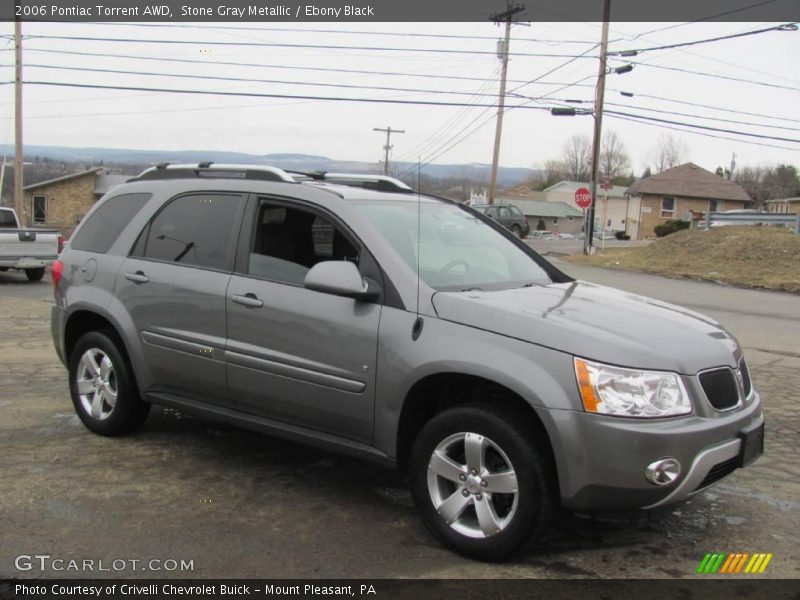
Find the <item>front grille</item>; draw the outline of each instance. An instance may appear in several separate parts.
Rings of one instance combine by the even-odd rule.
[[[729,475],[738,467],[738,457],[734,457],[726,461],[719,463],[712,468],[700,484],[695,491],[700,490],[717,482]]]
[[[749,396],[752,390],[752,383],[750,377],[749,371],[746,363],[744,359],[741,359],[739,368],[741,375],[743,386],[744,394],[745,398]]]
[[[715,409],[722,410],[731,408],[737,405],[739,401],[739,390],[737,384],[736,378],[732,370],[728,368],[723,368],[705,372],[699,375],[699,379],[704,392],[708,400]]]

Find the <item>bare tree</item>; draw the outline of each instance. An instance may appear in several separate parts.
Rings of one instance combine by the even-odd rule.
[[[622,141],[615,131],[608,131],[603,138],[599,160],[599,171],[600,177],[607,177],[611,181],[628,175],[630,171],[630,159]]]
[[[657,145],[651,152],[651,160],[653,163],[653,172],[660,173],[683,163],[688,155],[688,148],[684,142],[669,134],[662,134]]]
[[[561,161],[561,169],[565,178],[575,181],[589,181],[591,177],[591,145],[588,136],[576,134],[567,139],[562,150]]]

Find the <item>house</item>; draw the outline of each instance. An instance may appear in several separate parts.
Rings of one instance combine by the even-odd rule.
[[[767,211],[771,213],[792,213],[797,214],[800,210],[800,197],[790,197],[792,198],[787,198],[767,200],[766,203]]]
[[[692,163],[686,163],[634,183],[627,192],[631,199],[638,201],[640,226],[636,240],[655,236],[654,227],[673,219],[682,219],[691,214],[745,209],[752,199],[741,186],[706,170]]]
[[[507,203],[517,206],[527,218],[531,231],[540,230],[545,230],[563,233],[577,233],[581,231],[583,224],[583,211],[562,202],[553,202],[542,200],[535,200],[509,196],[496,198],[495,202],[499,204]]]
[[[634,239],[638,234],[638,219],[639,209],[638,200],[626,195],[628,188],[615,185],[605,189],[598,185],[596,196],[595,209],[595,229],[613,231],[624,231]],[[580,188],[591,189],[591,183],[563,180],[545,189],[548,201],[564,202],[576,208],[575,199],[575,193]]]
[[[24,224],[58,229],[65,237],[69,237],[76,226],[96,201],[112,188],[130,179],[130,175],[111,174],[106,168],[98,167],[23,187],[24,194],[23,213],[20,217]]]

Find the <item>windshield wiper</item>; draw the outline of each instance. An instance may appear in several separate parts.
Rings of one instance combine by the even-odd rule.
[[[472,287],[468,288],[465,288],[460,290],[461,292],[478,291],[486,291],[482,288],[478,287]]]

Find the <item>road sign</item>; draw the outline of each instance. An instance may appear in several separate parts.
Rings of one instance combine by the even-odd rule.
[[[575,202],[577,206],[583,209],[588,208],[592,203],[592,196],[590,190],[584,187],[583,187],[576,190],[575,195]]]

